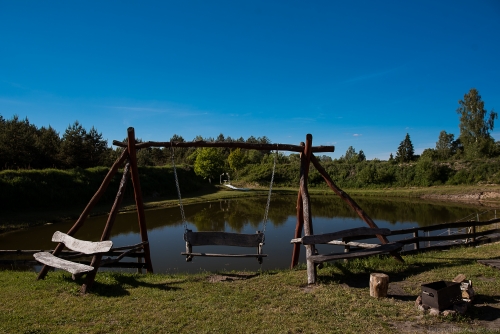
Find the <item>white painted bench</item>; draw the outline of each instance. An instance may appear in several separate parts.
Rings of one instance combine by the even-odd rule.
[[[57,242],[64,243],[67,248],[85,254],[90,254],[103,253],[107,252],[111,249],[113,244],[112,241],[92,242],[80,240],[72,237],[62,232],[56,231],[52,237],[52,241]],[[89,272],[95,269],[94,267],[62,259],[55,256],[48,252],[40,252],[34,254],[34,258],[38,261],[46,265],[65,270],[75,275]]]

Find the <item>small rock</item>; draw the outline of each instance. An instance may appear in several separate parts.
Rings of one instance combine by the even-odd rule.
[[[466,278],[467,277],[463,274],[460,274],[456,276],[453,280],[453,282],[457,282],[459,283],[463,282]]]
[[[440,311],[439,310],[435,308],[431,308],[429,312],[430,315],[434,316],[438,316],[440,315]]]
[[[420,296],[418,296],[415,302],[415,305],[418,306],[422,304],[422,297]]]
[[[445,316],[455,316],[457,312],[453,310],[446,310],[442,312],[442,315]]]
[[[419,304],[418,306],[417,304],[417,309],[422,312],[425,312],[425,307],[424,309],[423,305]]]

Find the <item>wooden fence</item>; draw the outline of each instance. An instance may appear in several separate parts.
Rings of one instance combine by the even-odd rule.
[[[483,221],[473,220],[461,222],[448,223],[421,227],[416,227],[396,230],[392,230],[388,239],[392,242],[397,242],[406,245],[400,253],[404,255],[424,251],[444,249],[448,249],[452,247],[461,245],[472,246],[500,241],[500,229],[498,226],[500,219],[496,218],[491,220]],[[371,248],[379,246],[375,244],[357,242],[352,239],[345,238],[341,241],[334,241],[329,243],[331,244],[344,246],[347,253],[352,247],[363,248]],[[437,235],[430,234],[436,231],[442,231]],[[405,235],[409,236],[405,238],[396,237]],[[356,238],[356,240],[362,240],[367,238]],[[414,246],[409,249],[408,245]]]

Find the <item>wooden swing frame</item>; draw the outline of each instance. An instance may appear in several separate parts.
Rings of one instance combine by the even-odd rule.
[[[307,134],[305,143],[299,145],[279,144],[258,144],[234,142],[207,142],[203,141],[185,142],[148,142],[136,143],[134,128],[130,127],[127,130],[127,143],[114,140],[112,144],[125,149],[109,170],[101,185],[71,229],[65,234],[71,238],[84,223],[93,208],[107,188],[120,167],[128,159],[130,167],[130,173],[124,172],[120,186],[102,235],[101,241],[109,240],[112,228],[122,200],[127,178],[129,173],[132,180],[135,201],[138,217],[139,231],[141,238],[141,243],[135,246],[140,248],[146,271],[151,274],[153,270],[151,259],[143,201],[137,164],[136,150],[144,148],[153,147],[217,147],[250,149],[270,151],[274,150],[294,152],[300,153],[301,164],[299,190],[297,200],[297,221],[294,238],[301,238],[303,229],[305,237],[314,235],[311,216],[310,198],[308,191],[308,179],[309,167],[311,162],[322,176],[329,187],[343,200],[354,209],[361,219],[372,229],[378,228],[371,218],[365,213],[350,196],[336,186],[313,153],[328,152],[334,152],[335,146],[312,146],[312,135]],[[297,266],[301,243],[305,244],[307,263],[308,283],[316,283],[316,263],[321,262],[316,253],[314,241],[310,243],[300,241],[293,244],[292,260],[291,267]],[[93,284],[104,253],[94,253],[90,265],[94,269],[87,272],[85,283],[82,285],[81,292],[85,293]],[[262,244],[259,232],[246,240],[238,240],[234,242],[224,241],[224,244],[232,243],[249,245],[258,248],[257,254],[251,254],[252,257],[256,257],[260,260],[267,255],[261,254]],[[186,242],[194,246],[208,241],[203,239],[216,240],[222,236],[216,234],[209,237],[196,240],[188,235]],[[51,255],[57,257],[62,251],[65,246],[64,242],[59,242]],[[38,279],[42,279],[47,275],[50,265],[44,265],[38,275]],[[373,231],[383,244],[390,243],[384,234]],[[390,250],[390,254],[399,260],[403,261],[400,255],[394,250]],[[186,254],[196,256],[195,255],[187,244]],[[198,256],[208,256],[201,252]],[[234,256],[246,257],[246,254]]]

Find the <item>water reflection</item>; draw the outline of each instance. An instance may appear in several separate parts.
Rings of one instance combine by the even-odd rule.
[[[196,258],[191,263],[186,263],[184,258],[180,254],[185,248],[183,237],[184,228],[179,208],[158,209],[146,211],[146,218],[153,264],[155,272],[189,272],[227,270],[249,270],[253,271],[261,269],[287,268],[290,264],[292,247],[290,241],[294,233],[296,221],[296,196],[273,196],[269,213],[264,251],[268,256],[260,266],[255,259]],[[482,211],[480,207],[461,204],[439,204],[415,200],[409,201],[361,198],[355,200],[380,227],[396,229],[418,226],[424,226],[456,221],[475,212]],[[208,203],[188,205],[184,208],[187,221],[187,228],[197,231],[224,231],[242,233],[252,233],[263,228],[263,218],[266,202],[265,196],[241,199],[227,200]],[[367,225],[342,201],[336,197],[331,196],[315,196],[311,198],[314,232],[318,234]],[[49,240],[55,230],[68,231],[75,222],[69,221],[64,223],[41,226],[26,230],[16,231],[0,235],[0,249],[53,249],[55,244]],[[140,239],[136,211],[119,214],[113,228],[111,239],[116,247],[139,243]],[[107,217],[90,217],[75,237],[80,239],[96,241],[100,239]],[[197,251],[227,253],[250,252],[242,249],[222,249],[218,246],[210,246]],[[332,246],[321,246],[320,252],[333,251]],[[302,249],[300,261],[305,263],[304,252]]]

